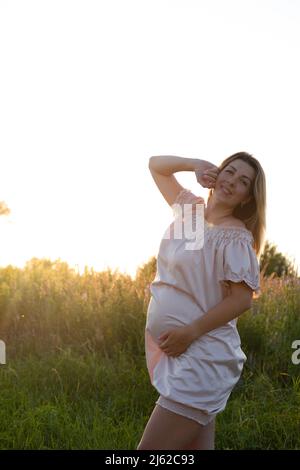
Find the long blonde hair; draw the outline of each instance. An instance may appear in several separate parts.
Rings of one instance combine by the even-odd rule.
[[[250,230],[254,239],[254,249],[258,258],[260,257],[264,247],[265,242],[266,222],[266,183],[265,174],[258,160],[248,153],[246,152],[238,152],[225,159],[219,166],[219,170],[223,170],[228,164],[237,159],[242,160],[250,165],[256,172],[255,179],[250,192],[252,199],[243,206],[239,205],[234,209],[232,215],[244,222],[248,230]],[[209,192],[208,201],[213,193],[213,188]]]

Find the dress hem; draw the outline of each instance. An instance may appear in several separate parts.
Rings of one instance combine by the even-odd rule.
[[[214,418],[216,414],[208,414],[203,411],[175,401],[161,395],[156,402],[156,404],[161,406],[175,413],[183,416],[187,418],[195,421],[202,426],[205,426],[211,422]]]

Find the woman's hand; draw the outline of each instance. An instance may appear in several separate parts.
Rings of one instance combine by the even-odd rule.
[[[158,338],[160,342],[159,346],[165,354],[172,356],[178,356],[185,352],[192,342],[196,339],[194,335],[193,329],[190,324],[189,325],[173,329],[167,331]]]
[[[202,187],[206,188],[210,188],[210,189],[215,187],[216,180],[218,175],[220,171],[218,167],[215,165],[207,161],[203,160],[199,160],[196,165],[194,171],[196,175],[197,182],[202,185]]]

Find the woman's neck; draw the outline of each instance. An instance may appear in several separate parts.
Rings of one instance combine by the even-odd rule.
[[[208,202],[204,212],[205,212],[205,219],[209,222],[216,224],[214,223],[221,223],[221,222],[232,218],[232,208],[229,207],[221,202],[221,203],[217,201],[211,196]]]

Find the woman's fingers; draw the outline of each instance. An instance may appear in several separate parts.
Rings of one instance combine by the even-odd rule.
[[[164,350],[165,354],[169,356],[169,355],[173,355],[172,354],[170,350],[165,350],[165,352]]]
[[[216,177],[208,175],[204,175],[205,178],[210,181],[216,181]]]
[[[210,186],[214,186],[216,183],[216,178],[211,177],[207,176],[205,176],[205,181],[207,181],[207,185]]]
[[[172,357],[176,357],[180,356],[180,353],[173,353],[169,350],[164,352],[166,353],[165,354]]]
[[[205,170],[203,173],[204,175],[209,176],[216,178],[218,175],[218,171],[214,170]]]
[[[195,169],[195,172],[197,180],[202,186],[210,189],[215,187],[217,177],[220,171],[218,167],[208,162],[207,163],[206,165],[202,165],[198,168]]]
[[[208,172],[219,173],[220,171],[220,169],[216,166],[212,166],[212,165],[210,166],[206,166],[208,167],[204,168],[204,172]]]

